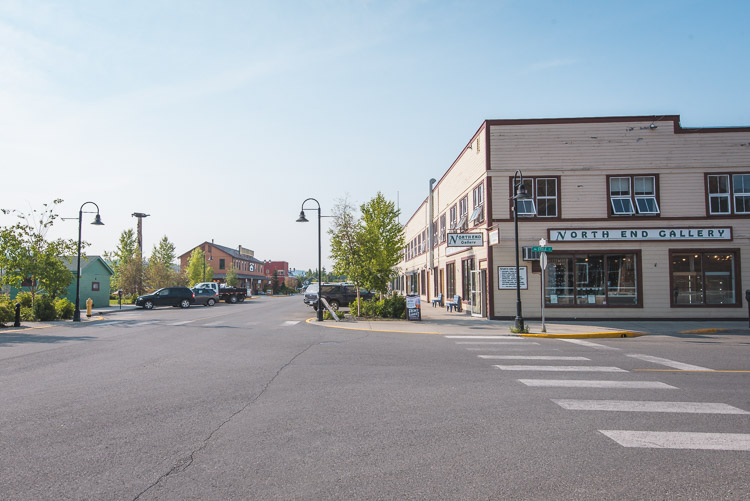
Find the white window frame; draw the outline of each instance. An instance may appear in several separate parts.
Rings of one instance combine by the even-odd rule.
[[[657,200],[656,199],[656,176],[633,176],[633,192],[635,200],[635,204],[638,214],[659,214],[660,212]],[[645,180],[650,178],[651,182],[651,189],[650,193],[643,190],[640,193],[637,188],[639,180]]]
[[[707,177],[707,184],[706,189],[708,193],[709,201],[709,215],[728,215],[732,213],[731,190],[730,178],[729,174],[709,174]],[[710,189],[711,182],[711,178],[724,178],[726,181],[726,192],[721,192],[711,193]],[[712,208],[712,199],[726,199],[727,211],[718,211],[714,212]]]
[[[558,217],[558,209],[559,211],[558,202],[558,182],[557,178],[551,177],[539,177],[534,179],[534,187],[536,195],[535,200],[537,201],[537,205],[540,199],[545,200],[554,200],[555,211],[555,215],[540,215],[537,210],[536,216],[542,218],[547,218]],[[554,181],[555,189],[555,195],[550,197],[549,195],[539,196],[538,193],[539,193],[538,186],[539,181],[546,181],[544,182]]]
[[[459,229],[465,230],[467,228],[468,210],[468,194],[459,200],[458,207],[459,220],[457,226],[458,230]]]
[[[484,222],[484,212],[483,208],[484,200],[484,183],[480,183],[479,185],[474,188],[472,194],[473,208],[472,215],[468,223],[475,224],[479,224]]]
[[[609,178],[609,188],[610,202],[612,210],[612,214],[616,216],[631,215],[635,214],[635,208],[632,199],[632,178],[629,176],[613,176]],[[619,194],[613,196],[612,183],[615,180],[627,180],[627,195]],[[619,191],[622,192],[621,188]]]
[[[732,174],[732,197],[734,213],[737,214],[750,214],[750,208],[748,208],[744,211],[739,211],[737,208],[737,201],[738,197],[742,197],[750,199],[750,179],[748,179],[747,183],[742,182],[743,186],[742,191],[738,191],[738,187],[736,181],[737,177],[741,178],[745,177],[750,178],[750,175],[745,173],[738,174]],[[745,203],[746,207],[750,207],[750,200]]]

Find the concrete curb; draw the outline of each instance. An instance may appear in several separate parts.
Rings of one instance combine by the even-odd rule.
[[[611,331],[609,332],[579,333],[562,334],[564,333],[530,333],[518,334],[522,337],[540,338],[577,339],[600,338],[617,338],[640,337],[648,334],[644,332],[630,331]]]

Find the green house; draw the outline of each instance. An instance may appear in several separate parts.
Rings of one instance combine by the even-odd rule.
[[[109,306],[110,288],[110,277],[114,275],[114,272],[100,256],[88,256],[81,259],[80,300],[80,308],[84,311],[87,298],[92,298],[95,307],[104,307]],[[73,274],[73,279],[68,288],[66,298],[75,304],[77,261],[77,257],[71,258],[63,258],[62,261]]]

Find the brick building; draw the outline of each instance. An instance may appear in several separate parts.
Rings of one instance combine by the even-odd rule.
[[[240,246],[236,249],[216,244],[212,242],[204,242],[179,256],[180,267],[182,271],[187,270],[188,262],[193,251],[198,247],[204,252],[206,261],[205,266],[213,270],[213,281],[225,283],[227,271],[232,268],[236,271],[240,286],[254,290],[264,290],[269,283],[264,262],[255,258],[252,250]]]

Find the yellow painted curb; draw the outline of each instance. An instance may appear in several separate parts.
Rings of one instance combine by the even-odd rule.
[[[698,329],[681,331],[678,333],[683,334],[693,334],[714,333],[726,331],[730,329],[724,328],[706,328],[702,329]]]
[[[8,329],[5,332],[19,332],[29,330],[42,329],[51,327],[51,325],[41,325],[37,326],[29,326],[17,328],[11,327],[13,326],[2,328],[4,329]],[[5,331],[1,330],[0,329],[0,333],[4,332]]]
[[[522,337],[547,338],[576,339],[601,338],[616,338],[637,337],[647,335],[647,333],[634,331],[611,331],[609,332],[585,333],[561,334],[539,333],[540,334],[532,333],[523,333],[518,335]]]
[[[430,331],[407,331],[397,330],[377,329],[358,327],[351,327],[339,325],[317,323],[315,324],[322,327],[349,330],[365,331],[376,332],[397,333],[418,334],[440,334],[442,333]],[[306,323],[312,323],[317,321],[317,318],[314,317],[307,320],[306,319]]]

